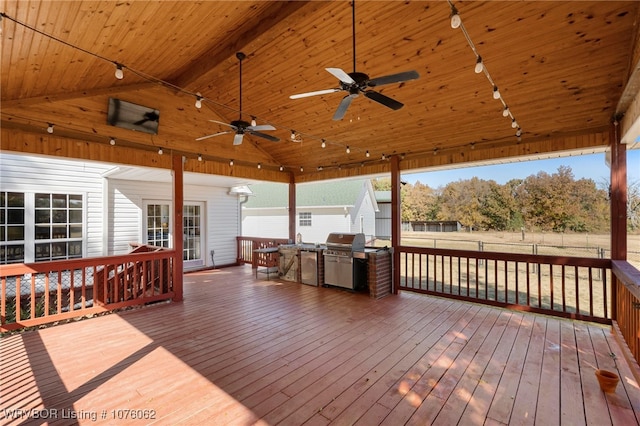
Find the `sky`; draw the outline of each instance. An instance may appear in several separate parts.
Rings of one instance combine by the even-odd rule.
[[[551,174],[556,173],[560,166],[569,166],[572,170],[575,179],[588,178],[592,179],[599,185],[610,180],[610,171],[605,162],[605,153],[597,153],[598,154],[581,155],[543,160],[520,161],[513,163],[452,169],[447,170],[406,174],[402,174],[402,180],[414,184],[418,181],[432,188],[437,188],[445,185],[450,182],[470,179],[474,176],[484,180],[494,180],[499,184],[503,184],[512,179],[517,178],[523,179],[529,176],[534,175],[541,171]],[[640,181],[640,149],[627,150],[627,172],[628,182],[635,182]]]

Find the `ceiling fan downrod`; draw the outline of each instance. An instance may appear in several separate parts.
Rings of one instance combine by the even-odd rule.
[[[246,55],[242,52],[238,52],[237,51],[236,56],[239,61],[239,121],[243,120],[242,119],[242,62],[246,57]]]

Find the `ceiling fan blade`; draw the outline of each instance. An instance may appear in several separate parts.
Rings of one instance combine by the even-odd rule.
[[[231,131],[223,131],[225,132],[220,132],[213,134],[212,134],[197,138],[194,140],[198,141],[221,135],[225,134],[232,133]]]
[[[310,92],[298,94],[290,95],[289,98],[292,99],[296,99],[308,97],[333,93],[340,91],[342,89],[336,88],[331,88],[333,89],[328,89]]]
[[[252,135],[254,135],[268,140],[274,142],[279,142],[280,140],[279,138],[271,135],[255,131],[251,130],[246,130]]]
[[[344,97],[338,107],[333,117],[333,120],[336,121],[341,120],[344,116],[354,97],[358,96],[357,95],[353,95],[351,94]]]
[[[333,75],[341,81],[346,84],[354,84],[356,83],[351,76],[340,68],[326,68],[326,72],[327,71]]]
[[[231,124],[215,120],[208,120],[208,121],[222,125],[233,128],[235,130],[237,130],[237,127]]]
[[[247,130],[252,131],[261,131],[272,130],[276,130],[276,128],[275,127],[271,125],[266,124],[264,125],[259,125],[251,126],[247,127]]]
[[[245,135],[242,133],[236,133],[234,136],[233,145],[241,145],[243,141],[243,137]]]
[[[385,76],[374,78],[369,80],[368,85],[372,87],[382,85],[402,82],[412,80],[419,78],[419,74],[415,71],[409,71]]]
[[[365,96],[372,100],[377,102],[394,110],[398,110],[405,105],[387,96],[372,90],[368,91],[364,92]]]

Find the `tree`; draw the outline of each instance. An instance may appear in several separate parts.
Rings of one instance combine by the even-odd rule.
[[[514,179],[501,186],[494,181],[489,181],[489,190],[484,199],[481,208],[482,215],[484,216],[484,225],[487,229],[502,230],[512,230],[521,228],[524,224],[515,195],[517,187],[521,184],[521,180]]]
[[[428,186],[417,181],[414,185],[407,185],[403,188],[404,194],[402,205],[402,219],[405,221],[427,221],[436,219],[436,212],[438,208],[438,198],[433,189]]]
[[[489,192],[489,182],[474,177],[468,180],[461,180],[447,184],[444,188],[440,197],[440,204],[441,208],[437,216],[437,220],[456,220],[466,226],[479,229],[485,228],[486,222],[482,213],[481,208],[486,197]]]

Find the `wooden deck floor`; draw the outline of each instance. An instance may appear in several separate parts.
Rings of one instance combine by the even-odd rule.
[[[598,388],[594,372],[597,367],[615,369],[612,353],[621,353],[607,327],[408,293],[373,301],[367,295],[252,277],[252,270],[247,266],[185,275],[185,302],[158,305],[5,337],[0,342],[0,424],[87,424],[328,425],[427,425],[534,424],[545,425],[634,425],[640,423],[640,391],[621,355],[616,362],[622,378],[615,394],[603,394]]]

